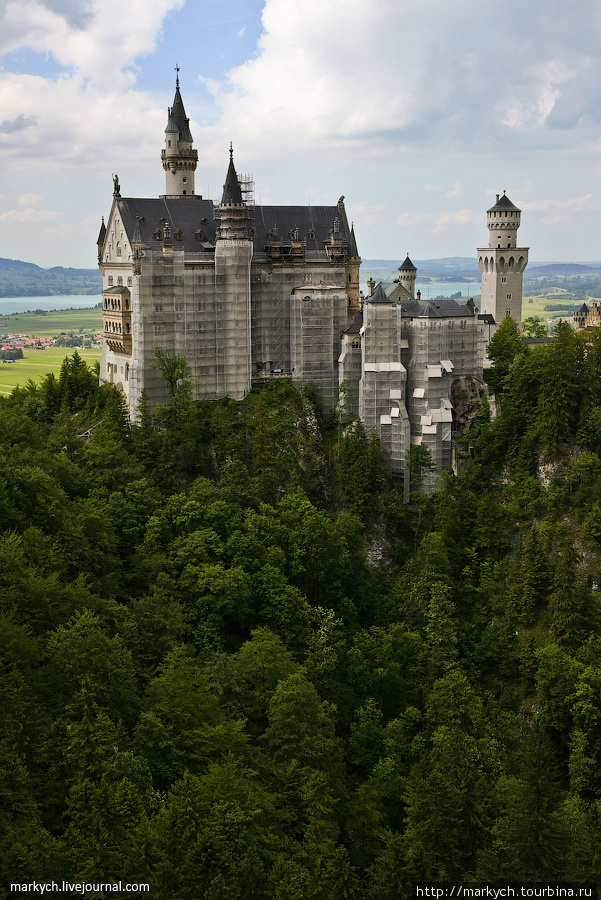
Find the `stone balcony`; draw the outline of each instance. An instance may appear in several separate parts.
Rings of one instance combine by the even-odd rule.
[[[105,289],[102,294],[103,302],[103,334],[106,344],[113,352],[124,355],[131,355],[132,349],[131,322],[131,296],[129,288],[120,285]]]

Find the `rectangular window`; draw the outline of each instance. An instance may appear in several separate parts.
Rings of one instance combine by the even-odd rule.
[[[108,284],[109,286],[113,286],[113,276],[108,276]]]
[[[501,280],[502,283],[506,283],[507,282],[507,278],[506,277],[502,277]]]
[[[512,299],[512,295],[513,294],[509,293],[506,296],[507,301]]]

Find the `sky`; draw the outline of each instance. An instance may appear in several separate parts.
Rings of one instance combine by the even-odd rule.
[[[232,143],[237,171],[254,175],[257,203],[334,205],[343,194],[362,258],[389,259],[471,256],[488,242],[485,212],[503,190],[523,212],[519,245],[530,247],[530,260],[592,261],[601,259],[599,222],[601,210],[601,4],[596,0],[506,0],[501,6],[474,0],[369,0],[229,0],[228,4],[191,0],[0,0],[0,256],[52,266],[94,267],[101,216],[110,213],[114,173],[119,175],[122,196],[157,196],[165,192],[160,154],[179,65],[181,90],[199,158],[195,192],[219,201]]]

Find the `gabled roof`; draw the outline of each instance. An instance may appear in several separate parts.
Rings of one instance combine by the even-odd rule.
[[[390,299],[387,295],[381,282],[379,282],[375,290],[371,297],[366,298],[366,302],[373,303],[380,303],[393,304],[394,301]]]
[[[437,318],[474,317],[474,308],[448,298],[438,300],[420,300],[400,301],[403,316],[414,318]]]
[[[215,223],[212,202],[198,197],[184,198],[121,198],[117,203],[123,225],[130,243],[138,242],[155,247],[162,247],[162,243],[154,239],[155,232],[163,229],[163,220],[167,221],[171,228],[171,235],[175,249],[182,249],[188,252],[200,252],[204,249],[210,249],[215,241]],[[181,230],[181,241],[178,236]]]
[[[139,242],[157,248],[163,244],[153,238],[156,231],[163,229],[163,218],[170,224],[174,248],[196,253],[211,249],[215,243],[216,226],[213,203],[197,196],[181,198],[120,198],[116,203],[130,244]],[[290,233],[298,229],[299,239],[304,242],[308,253],[324,250],[334,216],[340,215],[340,235],[345,241],[350,241],[350,230],[345,214],[340,212],[336,206],[256,206],[254,212],[254,252],[257,257],[264,253],[268,233],[275,227],[283,246],[290,243]],[[177,237],[181,230],[181,240]]]
[[[520,211],[509,199],[504,192],[503,196],[498,199],[495,205],[486,211],[489,212],[507,210],[513,210]]]

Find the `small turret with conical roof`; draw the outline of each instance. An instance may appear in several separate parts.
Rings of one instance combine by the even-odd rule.
[[[161,153],[162,161],[166,179],[165,192],[165,197],[174,197],[195,196],[194,175],[198,160],[198,153],[193,147],[193,140],[180,91],[179,84],[179,67],[176,67],[177,74],[176,81],[176,87],[173,106],[168,108],[168,119],[165,131],[165,147]]]
[[[404,287],[413,299],[415,296],[415,288],[417,269],[407,253],[406,258],[399,268],[399,282]]]
[[[100,266],[102,258],[102,252],[107,231],[105,223],[104,216],[102,216],[102,221],[97,240],[98,254],[98,261]]]

